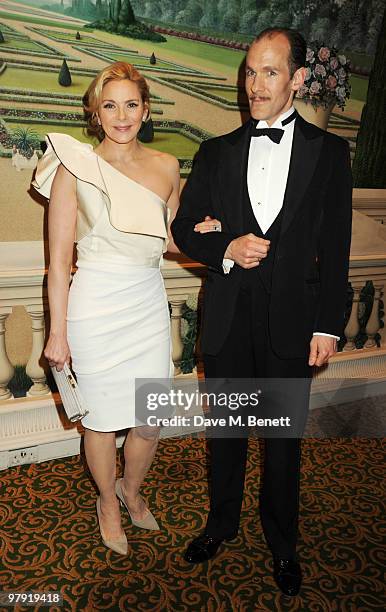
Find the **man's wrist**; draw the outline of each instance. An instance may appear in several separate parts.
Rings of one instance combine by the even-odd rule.
[[[340,337],[335,335],[323,332],[313,332],[313,336],[319,336],[330,337],[336,339],[338,342],[340,339]]]
[[[223,257],[224,261],[225,259],[234,261],[234,259],[232,255],[232,249],[233,239],[228,245]]]

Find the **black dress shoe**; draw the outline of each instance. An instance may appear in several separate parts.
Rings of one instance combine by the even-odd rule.
[[[195,564],[204,562],[212,558],[216,553],[223,540],[214,538],[205,533],[195,538],[190,544],[189,544],[184,556],[185,561]]]
[[[299,563],[295,561],[283,559],[276,557],[273,558],[274,568],[273,575],[276,583],[280,589],[285,595],[292,596],[296,596],[299,592],[302,579],[301,569]]]

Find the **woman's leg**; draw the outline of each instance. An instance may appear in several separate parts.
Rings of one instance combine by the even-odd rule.
[[[125,466],[122,487],[123,494],[131,514],[135,520],[142,520],[148,512],[145,503],[139,495],[139,490],[154,457],[157,448],[160,430],[160,427],[145,426],[142,426],[131,429],[127,436],[124,447]]]
[[[115,490],[116,470],[116,451],[115,432],[101,432],[85,429],[84,443],[87,462],[92,475],[99,490],[102,529],[105,535],[105,538],[114,540],[122,536],[123,532],[120,515],[119,502],[116,496]]]

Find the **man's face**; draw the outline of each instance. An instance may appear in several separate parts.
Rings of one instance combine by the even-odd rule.
[[[268,36],[253,44],[249,50],[246,59],[246,77],[245,82],[246,92],[248,96],[251,116],[257,120],[265,120],[270,125],[283,113],[291,107],[294,94],[304,82],[304,68],[299,68],[291,79],[288,62],[290,51],[290,46],[286,37],[282,34],[277,34],[269,38]]]

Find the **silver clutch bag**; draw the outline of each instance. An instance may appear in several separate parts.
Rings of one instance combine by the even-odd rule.
[[[55,366],[51,368],[52,373],[58,389],[66,415],[71,422],[75,422],[81,419],[89,413],[86,407],[75,378],[72,373],[67,363],[65,363],[62,371],[58,372]]]

